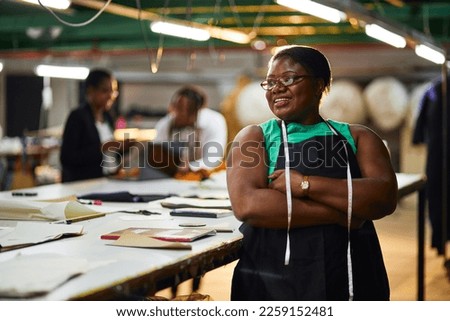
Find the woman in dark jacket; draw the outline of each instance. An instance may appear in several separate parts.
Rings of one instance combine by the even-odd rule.
[[[85,82],[86,94],[86,102],[77,108],[72,110],[67,120],[64,130],[60,156],[60,160],[62,165],[62,182],[67,182],[101,177],[115,169],[113,165],[112,158],[106,158],[103,152],[109,145],[104,143],[113,141],[113,121],[111,115],[108,113],[117,96],[117,82],[110,72],[101,69],[91,70]]]

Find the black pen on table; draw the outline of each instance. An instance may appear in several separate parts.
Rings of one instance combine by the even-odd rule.
[[[36,192],[12,192],[12,196],[36,196],[39,194]]]

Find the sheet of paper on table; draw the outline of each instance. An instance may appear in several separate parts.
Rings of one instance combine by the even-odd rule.
[[[214,189],[216,190],[204,189],[192,189],[194,190],[189,190],[179,194],[180,197],[190,198],[209,199],[214,199],[218,200],[223,199],[229,199],[229,195],[227,190],[220,190]]]
[[[67,236],[78,236],[83,234],[83,226],[75,224],[68,225],[64,224],[53,224],[45,222],[27,222],[18,222],[15,227],[7,230],[3,230],[0,236],[0,252],[2,252],[19,248],[33,245],[58,239]]]
[[[83,258],[67,257],[62,255],[51,253],[41,253],[33,255],[18,255],[11,259],[0,264],[0,274],[1,278],[0,287],[0,297],[7,298],[26,298],[47,293],[51,291],[75,276],[86,272],[88,268],[88,264],[87,260]],[[30,273],[30,267],[32,267],[32,273]]]
[[[23,220],[57,221],[60,220],[81,220],[106,215],[104,214],[114,211],[118,210],[101,206],[91,206],[82,204],[76,201],[50,202],[33,201],[27,200],[6,199],[0,202],[0,219]]]

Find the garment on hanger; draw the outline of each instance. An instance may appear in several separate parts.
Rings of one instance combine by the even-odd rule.
[[[436,248],[438,254],[444,254],[443,243],[443,228],[442,224],[443,200],[443,165],[443,126],[442,122],[443,116],[442,80],[438,80],[432,84],[430,88],[425,92],[420,103],[413,134],[413,144],[419,144],[424,143],[427,145],[426,170],[427,181],[425,187],[425,192],[428,204],[429,217],[432,229],[431,244],[432,248]],[[447,219],[447,241],[450,240],[450,202],[446,210]],[[450,152],[450,140],[449,131],[447,127],[446,131],[447,143],[447,153]],[[447,175],[447,192],[446,199],[450,200],[450,179]],[[450,124],[450,104],[447,103],[447,124]],[[447,157],[447,168],[450,169],[449,157]],[[450,89],[449,83],[447,89],[447,94]]]

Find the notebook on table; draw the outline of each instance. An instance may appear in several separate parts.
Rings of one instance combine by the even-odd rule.
[[[167,198],[160,201],[161,206],[167,208],[171,209],[190,208],[217,209],[231,210],[231,203],[229,199],[208,199],[192,198],[172,196],[172,197]]]
[[[165,241],[178,242],[191,242],[200,238],[216,234],[216,231],[214,229],[204,228],[185,228],[181,229],[169,228],[149,228],[131,227],[124,229],[115,231],[105,234],[101,235],[101,239],[108,240],[115,240],[119,239],[122,235],[131,233],[136,235],[145,236],[156,239]]]
[[[170,213],[171,216],[188,217],[193,217],[214,218],[219,218],[231,216],[234,213],[230,210],[226,209],[200,208],[176,208],[178,209],[173,209]]]

